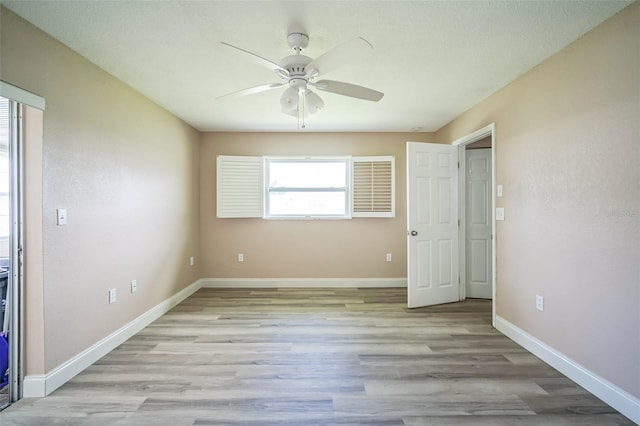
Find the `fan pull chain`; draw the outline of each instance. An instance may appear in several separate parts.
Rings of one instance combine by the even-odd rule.
[[[304,110],[306,102],[306,90],[302,91],[302,129],[304,129],[306,128],[305,121],[305,110]]]
[[[300,89],[299,90],[299,97],[297,113],[297,119],[298,125],[297,130],[305,129],[306,128],[304,115],[305,115],[304,107],[305,105],[305,91]],[[302,126],[301,124],[302,121]]]

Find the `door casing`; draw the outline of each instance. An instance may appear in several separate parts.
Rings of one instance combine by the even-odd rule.
[[[496,172],[495,174],[496,164],[495,123],[492,123],[455,141],[451,144],[458,147],[459,171],[459,176],[458,180],[459,186],[459,202],[458,202],[460,225],[459,230],[459,257],[460,279],[461,283],[466,283],[466,227],[465,223],[466,217],[466,163],[465,158],[466,146],[490,136],[491,140],[491,206],[492,260],[491,284],[492,286],[492,324],[495,328],[496,312],[496,230],[495,215],[496,195],[495,191],[496,185]],[[466,290],[465,285],[459,285],[460,300],[466,299]]]

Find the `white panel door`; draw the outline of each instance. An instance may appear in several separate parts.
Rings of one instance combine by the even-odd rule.
[[[491,149],[474,149],[466,151],[466,243],[466,297],[492,299],[492,285],[491,281],[492,271],[491,182]]]
[[[413,308],[423,306],[459,301],[458,230],[458,188],[457,147],[449,145],[407,142],[408,259],[408,307]]]

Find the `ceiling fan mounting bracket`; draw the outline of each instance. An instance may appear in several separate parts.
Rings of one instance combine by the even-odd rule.
[[[308,46],[309,38],[307,34],[297,32],[293,32],[287,36],[288,45],[292,48],[299,53]]]

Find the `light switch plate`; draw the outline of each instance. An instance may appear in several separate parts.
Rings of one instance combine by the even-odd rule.
[[[66,225],[67,223],[67,210],[65,209],[57,209],[57,225]]]
[[[496,208],[495,217],[496,220],[500,220],[501,221],[505,220],[505,215],[504,208]]]
[[[502,197],[503,195],[503,189],[502,185],[497,185],[496,192],[496,196],[498,197]]]

